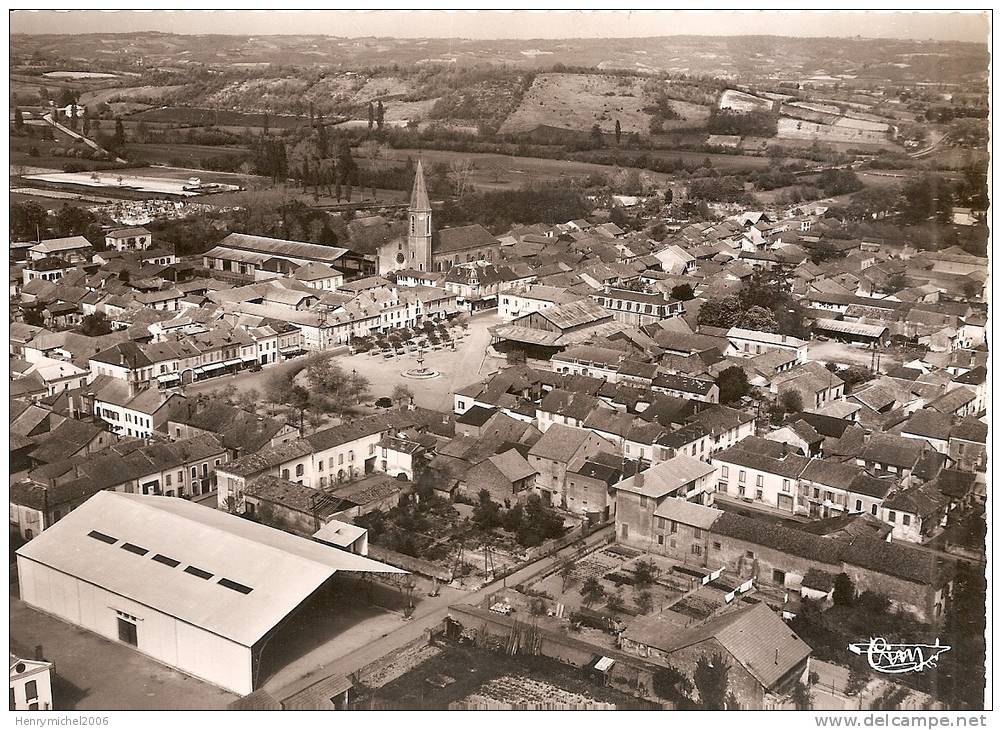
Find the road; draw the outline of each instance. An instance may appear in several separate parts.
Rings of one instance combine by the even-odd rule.
[[[63,125],[54,120],[51,113],[43,116],[44,121],[68,136],[82,141],[87,145],[96,151],[103,152],[107,152],[95,142]],[[115,161],[121,164],[128,164],[127,161],[119,157],[115,157]]]
[[[423,599],[417,606],[414,617],[395,630],[361,647],[343,655],[330,655],[322,646],[288,665],[268,679],[262,687],[267,690],[274,690],[313,676],[318,680],[335,672],[347,676],[382,657],[395,651],[418,638],[427,630],[440,625],[447,616],[451,604],[473,605],[481,601],[491,593],[509,584],[514,585],[526,582],[552,568],[564,559],[577,555],[581,550],[594,548],[604,543],[613,532],[614,526],[610,525],[596,531],[584,539],[584,549],[580,542],[574,543],[547,557],[541,558],[510,575],[457,598],[455,591],[443,591],[439,597]]]

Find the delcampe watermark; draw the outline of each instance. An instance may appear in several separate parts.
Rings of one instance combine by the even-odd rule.
[[[912,672],[921,672],[929,668],[937,666],[939,658],[942,654],[950,650],[951,646],[941,644],[938,637],[935,644],[892,644],[880,637],[875,637],[866,642],[848,644],[848,650],[857,655],[866,655],[870,667],[876,671],[889,674],[902,674]]]

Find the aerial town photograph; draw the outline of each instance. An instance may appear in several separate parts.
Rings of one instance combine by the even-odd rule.
[[[991,702],[989,436],[990,11],[179,11],[13,10],[9,16],[9,708],[115,717],[115,711],[448,710],[792,710],[829,718],[935,712],[944,727],[982,726]]]

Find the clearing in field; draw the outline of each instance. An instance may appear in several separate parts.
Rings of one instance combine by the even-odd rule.
[[[25,176],[26,180],[92,188],[115,189],[125,189],[138,192],[174,195],[186,197],[193,197],[207,192],[206,185],[210,185],[212,192],[224,190],[238,190],[239,186],[210,183],[197,182],[193,179],[182,179],[130,174],[125,171],[101,172],[87,172],[47,174]]]
[[[633,133],[648,134],[652,116],[642,110],[650,103],[643,92],[647,79],[623,76],[588,74],[547,73],[538,75],[517,108],[504,122],[499,130],[502,134],[526,132],[542,126],[588,131],[596,124],[606,133],[612,133],[617,119],[624,134]]]
[[[728,89],[722,94],[719,104],[720,109],[730,109],[739,112],[766,112],[771,110],[773,105],[771,100],[761,98],[738,90]]]

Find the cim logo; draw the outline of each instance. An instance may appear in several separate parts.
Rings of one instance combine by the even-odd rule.
[[[849,644],[848,650],[857,655],[866,655],[870,667],[876,671],[891,674],[902,674],[912,672],[920,672],[931,667],[936,667],[940,656],[951,649],[951,646],[941,644],[937,637],[935,645],[921,644],[889,644],[885,639],[876,637],[867,642]]]

